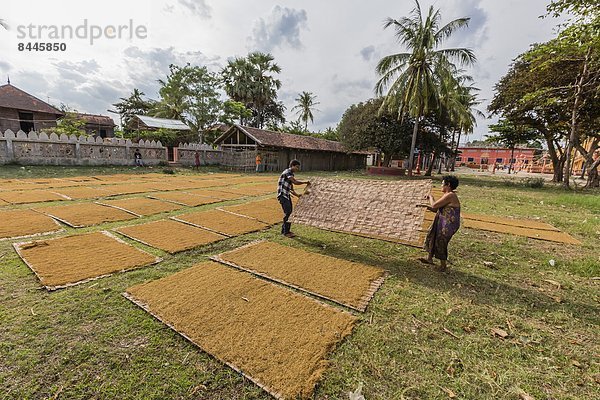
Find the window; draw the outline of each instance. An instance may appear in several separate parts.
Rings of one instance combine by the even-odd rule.
[[[488,158],[486,157],[482,157],[480,163],[483,164],[488,164]]]
[[[107,136],[106,130],[104,129],[100,129],[100,134],[98,135],[102,138],[106,138]]]
[[[474,162],[474,158],[472,157],[468,157],[467,160],[467,162]]]
[[[496,158],[496,163],[503,163],[503,158]]]

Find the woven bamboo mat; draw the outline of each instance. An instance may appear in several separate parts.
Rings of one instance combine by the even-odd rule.
[[[340,259],[266,241],[259,241],[213,257],[211,259],[311,294],[361,312],[365,311],[370,301],[385,279],[385,271],[380,268]]]
[[[116,208],[141,217],[166,212],[174,211],[182,208],[183,206],[178,204],[145,197],[135,197],[131,198],[114,200],[106,200],[97,203],[107,206]]]
[[[528,219],[512,218],[490,215],[467,213],[461,213],[461,216],[466,220],[470,220],[487,222],[504,225],[526,228],[538,230],[543,230],[559,232],[559,229],[551,225],[541,221]]]
[[[39,208],[35,210],[53,218],[74,228],[79,228],[101,224],[109,222],[123,221],[137,218],[137,216],[131,213],[125,211],[95,203],[80,203],[63,206],[55,206]]]
[[[52,191],[61,195],[69,198],[78,200],[83,199],[94,199],[99,198],[110,195],[110,192],[105,191],[101,188],[83,187],[70,187],[66,188],[61,188],[55,189]]]
[[[419,207],[431,190],[431,180],[407,181],[395,181],[336,179],[317,178],[311,181],[311,187],[301,198],[291,217],[291,222],[309,225],[323,229],[344,232],[421,247],[423,245],[421,232],[425,211],[424,207]]]
[[[64,201],[69,199],[54,192],[43,190],[28,190],[26,191],[6,191],[0,192],[0,199],[12,204],[21,204],[41,202],[60,201]]]
[[[182,222],[231,237],[261,230],[267,228],[269,225],[248,217],[240,216],[219,210],[206,211],[196,212],[179,215],[176,217],[171,217],[171,219]]]
[[[569,244],[581,245],[582,243],[575,238],[564,232],[558,231],[544,230],[527,228],[516,226],[506,225],[469,219],[463,219],[463,226],[467,228],[477,229],[526,237],[547,241]]]
[[[13,246],[23,261],[35,274],[46,289],[54,290],[79,284],[120,272],[147,266],[162,260],[128,244],[105,231],[38,241],[17,243],[13,244]]]
[[[40,235],[58,232],[62,230],[61,226],[53,219],[47,216],[31,210],[26,209],[24,210],[12,210],[0,212],[0,240],[7,239],[13,239]]]
[[[250,274],[213,262],[205,262],[158,280],[134,286],[128,289],[124,296],[203,350],[243,375],[278,399],[310,399],[315,386],[328,365],[327,357],[337,344],[350,334],[357,318],[346,312],[285,288],[254,277]]]
[[[271,198],[263,200],[255,201],[247,203],[218,208],[222,210],[239,215],[253,218],[264,223],[271,225],[281,222],[284,216],[281,205],[277,199]]]
[[[115,231],[131,239],[147,245],[153,247],[157,248],[172,254],[178,252],[187,250],[207,244],[216,242],[227,238],[227,237],[193,226],[171,220],[161,220],[148,223],[115,229]]]
[[[220,202],[222,200],[212,197],[207,197],[189,193],[190,192],[176,191],[170,192],[161,192],[153,193],[147,196],[152,199],[155,199],[170,202],[181,205],[185,206],[192,207],[209,204]]]

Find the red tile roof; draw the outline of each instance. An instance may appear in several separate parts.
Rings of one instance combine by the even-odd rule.
[[[350,153],[341,142],[317,138],[309,136],[298,135],[272,131],[238,125],[234,125],[226,132],[217,139],[216,143],[225,138],[232,129],[239,129],[245,133],[262,146],[273,147],[299,149],[318,151],[345,153]]]
[[[63,114],[62,112],[49,104],[41,100],[10,84],[0,86],[0,107],[44,113],[59,115]]]

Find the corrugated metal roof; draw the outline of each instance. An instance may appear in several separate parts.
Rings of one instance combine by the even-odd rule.
[[[163,128],[175,130],[191,130],[186,124],[179,120],[167,119],[146,116],[140,115],[134,115],[138,118],[147,126],[153,128]]]

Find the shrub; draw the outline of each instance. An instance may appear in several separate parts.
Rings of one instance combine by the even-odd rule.
[[[523,178],[521,181],[522,185],[526,187],[533,188],[541,188],[543,187],[545,182],[544,178],[538,177],[534,178]]]
[[[171,174],[171,175],[175,174],[175,170],[171,168],[165,168],[161,171],[166,174]]]

